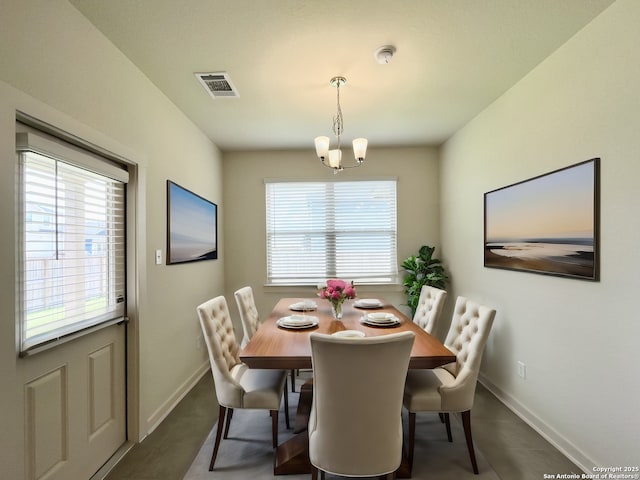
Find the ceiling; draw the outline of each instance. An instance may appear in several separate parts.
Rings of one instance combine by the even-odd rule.
[[[336,91],[328,81],[339,74],[348,80],[339,92],[344,119],[344,142],[360,137],[369,138],[369,147],[441,144],[541,62],[614,1],[610,0],[353,0],[135,0],[69,0],[87,18],[143,72],[168,98],[224,151],[232,150],[312,148],[315,135],[331,135],[332,118],[336,110]],[[227,72],[240,97],[212,99],[195,77],[195,72]],[[395,45],[397,52],[388,64],[378,64],[373,51],[385,44]]]

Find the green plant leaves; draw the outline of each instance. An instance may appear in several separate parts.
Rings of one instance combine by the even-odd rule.
[[[411,309],[414,315],[417,307],[421,290],[423,285],[428,285],[436,288],[445,289],[448,278],[440,259],[432,258],[436,248],[426,245],[420,248],[417,256],[413,255],[407,258],[402,262],[401,267],[406,273],[403,283],[407,297],[407,304]]]

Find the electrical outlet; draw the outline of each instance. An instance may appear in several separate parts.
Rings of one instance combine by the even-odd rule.
[[[524,379],[526,378],[526,366],[523,362],[519,361],[517,363],[518,372],[518,376]]]
[[[162,251],[161,249],[157,249],[155,253],[155,261],[156,265],[161,265],[162,263]]]

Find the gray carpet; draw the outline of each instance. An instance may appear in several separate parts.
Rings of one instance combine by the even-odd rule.
[[[235,410],[228,438],[221,441],[214,471],[209,473],[208,468],[212,452],[216,426],[211,431],[183,480],[241,480],[250,479],[309,480],[310,474],[300,475],[278,476],[273,475],[274,452],[271,446],[271,420],[268,412],[256,410]],[[475,449],[480,474],[474,476],[466,447],[463,430],[457,418],[452,416],[451,424],[453,436],[453,444],[447,441],[446,431],[437,414],[417,414],[415,455],[412,479],[461,480],[500,480],[489,465],[479,450]],[[284,413],[280,411],[279,443],[292,436],[292,430],[287,430],[284,421]],[[294,422],[298,393],[289,393],[292,427]],[[326,474],[326,479],[339,478]]]

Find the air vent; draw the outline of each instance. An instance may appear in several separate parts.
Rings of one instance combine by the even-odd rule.
[[[216,73],[196,73],[195,75],[212,98],[220,98],[239,97],[239,94],[233,85],[227,73],[223,72]]]

